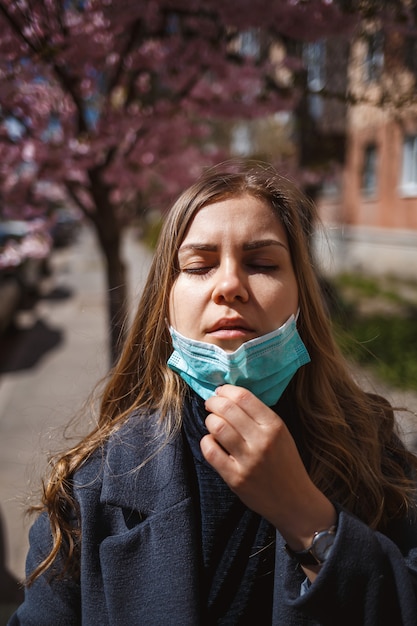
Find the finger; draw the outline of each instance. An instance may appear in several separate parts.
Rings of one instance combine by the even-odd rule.
[[[213,435],[210,434],[203,437],[200,442],[200,448],[205,459],[217,472],[230,487],[233,481],[233,477],[236,473],[238,469],[237,462],[233,455],[230,455],[218,442]]]
[[[241,431],[241,423],[246,420],[250,422],[250,419],[246,416],[239,420],[235,420],[227,419],[218,414],[210,413],[205,420],[205,424],[209,432],[223,449],[228,453],[237,457],[246,454],[247,443]],[[237,407],[237,412],[242,412]]]
[[[216,433],[220,433],[222,430],[226,430],[227,425],[238,433],[243,440],[250,440],[256,436],[256,432],[260,427],[252,417],[231,398],[219,396],[212,396],[206,403],[206,408],[213,416],[206,425],[209,430],[214,433],[209,427],[209,423],[213,429],[216,429]],[[216,415],[220,421],[217,422],[214,418]]]
[[[227,413],[231,418],[235,412],[232,409],[232,404],[238,407],[256,423],[262,426],[269,426],[276,423],[277,418],[280,419],[274,411],[268,407],[252,393],[248,390],[238,386],[226,384],[216,389],[216,394],[206,401],[206,406],[207,410],[217,414],[219,408],[224,405],[219,404],[218,399],[222,398],[231,402],[231,405],[227,404],[225,405]],[[237,416],[241,414],[236,413]]]

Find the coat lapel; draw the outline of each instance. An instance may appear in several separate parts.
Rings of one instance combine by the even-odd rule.
[[[199,623],[198,580],[198,547],[197,528],[190,491],[189,476],[187,472],[182,439],[180,435],[168,444],[162,445],[162,439],[148,431],[141,421],[122,430],[109,446],[100,501],[104,512],[104,522],[108,528],[99,548],[99,561],[110,624],[158,624],[166,623],[192,625]]]

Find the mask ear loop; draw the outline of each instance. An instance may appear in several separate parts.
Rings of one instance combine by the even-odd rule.
[[[169,332],[170,336],[171,334],[171,329],[172,329],[176,332],[178,332],[175,328],[170,322],[168,318],[169,317],[165,317],[164,319],[166,327],[166,328]]]

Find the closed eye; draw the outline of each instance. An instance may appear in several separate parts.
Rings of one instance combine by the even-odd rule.
[[[247,268],[251,271],[260,272],[272,272],[279,269],[280,265],[277,258],[268,258],[263,255],[261,256],[254,256],[252,255],[244,261]]]
[[[215,268],[215,266],[211,265],[206,265],[202,266],[189,266],[181,268],[180,271],[186,274],[193,275],[205,275]]]
[[[248,267],[261,271],[272,271],[278,269],[279,266],[275,264],[255,263],[247,263]]]

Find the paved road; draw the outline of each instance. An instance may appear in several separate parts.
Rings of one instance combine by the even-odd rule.
[[[52,259],[53,273],[43,286],[43,296],[32,311],[21,313],[19,320],[20,330],[16,335],[0,339],[0,525],[0,592],[0,605],[15,598],[16,590],[14,579],[23,577],[29,521],[25,519],[24,514],[32,488],[39,488],[39,478],[45,469],[47,456],[50,451],[60,449],[63,427],[86,399],[94,385],[106,371],[108,362],[106,335],[105,294],[102,265],[92,233],[85,228],[74,246],[55,252]],[[130,268],[129,282],[134,306],[149,266],[150,256],[131,234],[126,241],[126,253]],[[365,384],[371,389],[382,391],[397,406],[407,405],[417,413],[417,394],[398,392],[385,388],[368,376]],[[416,449],[417,435],[417,421],[415,415],[402,413],[400,419],[408,444]]]
[[[53,273],[42,285],[42,296],[33,310],[20,313],[18,318],[19,330],[0,339],[0,605],[13,598],[11,577],[22,578],[27,547],[27,531],[30,521],[23,516],[32,490],[38,490],[49,451],[61,449],[64,426],[85,401],[96,383],[106,372],[109,360],[106,337],[105,291],[102,262],[92,232],[85,227],[74,246],[54,252],[52,259]],[[149,266],[150,255],[130,234],[126,242],[126,255],[130,263],[129,283],[134,304]]]

